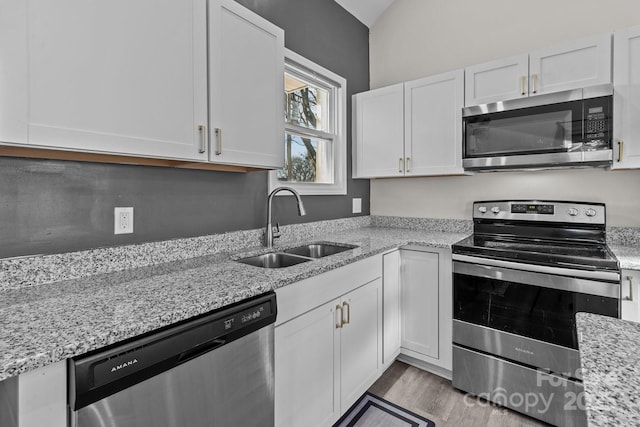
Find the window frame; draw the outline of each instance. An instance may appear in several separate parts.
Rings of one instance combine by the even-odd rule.
[[[320,87],[331,90],[335,106],[330,118],[334,133],[329,133],[292,124],[285,121],[284,125],[285,131],[282,142],[282,150],[285,150],[284,136],[288,132],[331,141],[332,149],[334,182],[330,184],[283,181],[277,179],[277,171],[269,171],[268,193],[281,186],[287,186],[292,188],[302,195],[347,195],[347,143],[346,116],[347,112],[346,79],[288,49],[285,49],[285,71],[315,83]],[[278,195],[285,195],[289,193],[278,193]]]

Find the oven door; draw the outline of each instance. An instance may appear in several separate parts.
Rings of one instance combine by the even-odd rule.
[[[574,378],[581,379],[575,316],[576,312],[588,312],[615,317],[619,317],[620,304],[619,297],[620,289],[618,272],[590,272],[501,261],[454,254],[453,273],[453,315],[454,319],[453,340],[456,344],[508,359],[520,363]],[[527,266],[538,271],[526,271]]]

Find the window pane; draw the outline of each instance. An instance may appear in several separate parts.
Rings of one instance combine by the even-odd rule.
[[[277,171],[277,179],[280,181],[286,181],[312,183],[333,184],[333,168],[332,141],[322,139],[299,135],[287,132],[285,135],[285,164],[284,168]]]
[[[327,132],[331,132],[330,113],[330,91],[299,78],[285,73],[285,121],[289,123],[307,128],[319,130]]]

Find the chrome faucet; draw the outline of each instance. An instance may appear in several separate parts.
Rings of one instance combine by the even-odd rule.
[[[265,236],[265,246],[269,248],[273,247],[273,238],[279,238],[280,236],[279,224],[276,224],[275,231],[272,226],[272,200],[275,194],[281,191],[285,190],[291,192],[296,198],[299,216],[303,216],[307,214],[306,213],[303,203],[297,191],[290,187],[283,186],[275,189],[269,194],[268,199],[268,205],[267,222]]]

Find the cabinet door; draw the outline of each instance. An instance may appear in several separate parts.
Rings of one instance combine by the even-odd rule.
[[[383,347],[382,363],[386,366],[394,361],[400,350],[401,340],[400,317],[401,313],[400,296],[400,251],[396,251],[383,255],[383,329],[382,333]]]
[[[612,45],[611,34],[608,33],[542,49],[531,52],[529,56],[530,69],[529,90],[530,95],[549,93],[591,86],[600,84],[611,83],[611,53]]]
[[[405,167],[405,175],[431,175],[462,174],[462,110],[464,98],[464,70],[458,70],[405,83]]]
[[[283,427],[312,426],[322,426],[331,425],[340,417],[340,390],[339,386],[340,364],[340,334],[336,332],[337,315],[336,308],[340,301],[334,300],[289,321],[275,328],[275,425]]]
[[[340,329],[341,341],[341,407],[343,412],[347,410],[373,383],[378,378],[381,355],[382,295],[382,280],[379,278],[345,295],[342,300],[344,326]]]
[[[0,4],[0,142],[17,143],[26,143],[28,134],[27,120],[28,116],[28,102],[27,98],[28,88],[27,35],[26,17],[27,13],[27,2],[23,0],[3,0]]]
[[[353,127],[354,131],[353,158],[353,178],[360,178],[404,176],[404,91],[403,84],[395,85],[358,94],[353,96]]]
[[[640,271],[628,270],[622,270],[621,277],[622,277],[621,284],[621,315],[622,319],[640,322]]]
[[[196,160],[206,160],[200,126],[207,124],[207,101],[206,0],[195,0],[160,2],[152,0],[61,0],[53,2],[46,0],[29,0],[26,23],[27,28],[29,84],[28,91],[28,123],[29,145],[55,147],[76,150]]]
[[[612,168],[640,168],[640,120],[638,120],[638,111],[640,107],[640,26],[615,32],[614,40],[615,44],[614,69],[614,149],[617,153],[614,157]]]
[[[284,166],[284,31],[232,0],[220,0],[209,3],[209,34],[210,38],[209,63],[211,92],[210,107],[210,139],[211,143],[210,162],[270,168],[278,168]]]
[[[439,254],[435,253],[407,250],[401,250],[401,275],[402,279],[401,286],[402,320],[401,328],[402,332],[402,347],[435,359],[439,358]]]
[[[529,58],[527,53],[515,56],[501,59],[465,68],[465,106],[469,106],[506,100],[520,98],[528,96],[527,90],[528,82]]]

